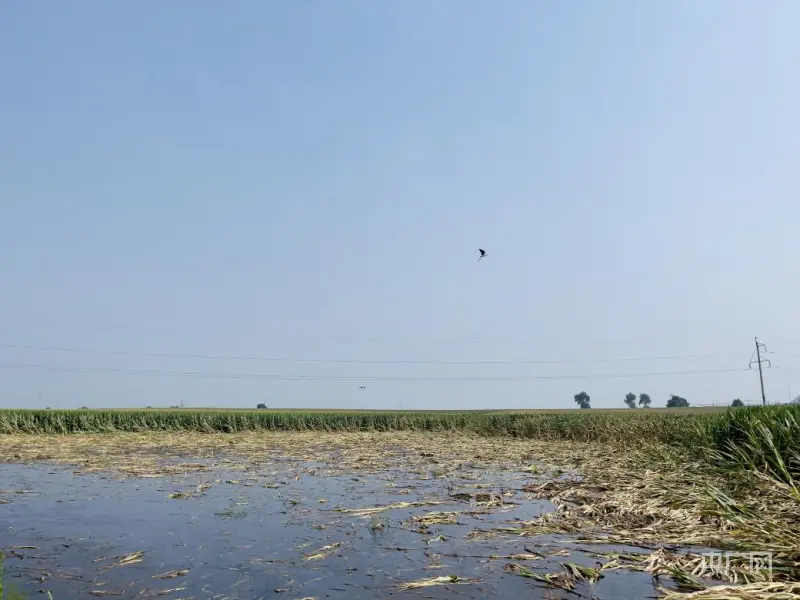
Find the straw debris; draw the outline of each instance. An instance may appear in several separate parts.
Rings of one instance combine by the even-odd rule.
[[[103,570],[107,570],[116,567],[125,566],[142,562],[145,552],[143,551],[138,551],[127,555],[115,557],[117,560],[113,563],[104,567]]]
[[[309,561],[320,560],[326,558],[332,554],[334,550],[344,545],[342,542],[336,542],[322,547],[316,551],[310,554],[305,555],[305,560]]]
[[[673,591],[663,587],[658,588],[663,595],[663,600],[797,600],[800,596],[800,583],[775,582],[773,583],[756,583],[739,586],[726,585],[709,587],[698,591],[690,592]]]
[[[344,508],[334,509],[338,512],[350,514],[362,517],[369,517],[386,511],[398,509],[411,508],[440,505],[446,503],[439,501],[421,501],[417,502],[399,502],[386,505],[364,508]]]
[[[187,575],[191,571],[188,569],[184,569],[180,570],[175,570],[159,574],[153,576],[153,578],[166,579],[171,579]]]
[[[397,585],[396,588],[402,590],[408,590],[443,585],[461,585],[478,583],[482,580],[471,578],[462,578],[455,575],[450,575],[448,576],[444,576],[434,577],[407,582]]]

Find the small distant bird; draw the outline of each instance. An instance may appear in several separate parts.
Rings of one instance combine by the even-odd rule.
[[[359,387],[359,389],[364,390],[366,389],[366,386],[363,385]]]
[[[482,249],[479,248],[480,255],[477,261],[478,262],[483,258],[486,256],[486,252]]]

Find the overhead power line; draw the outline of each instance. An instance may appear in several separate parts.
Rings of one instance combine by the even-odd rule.
[[[491,376],[470,376],[458,377],[436,376],[356,376],[267,374],[251,373],[228,373],[146,370],[85,367],[62,367],[50,365],[2,363],[0,368],[11,369],[22,369],[74,373],[100,373],[139,376],[154,376],[187,377],[214,379],[292,380],[350,381],[355,380],[390,381],[521,381],[544,380],[574,380],[613,379],[719,373],[742,372],[748,369],[732,368],[616,374],[555,375]]]
[[[376,335],[338,334],[308,334],[301,331],[283,331],[289,337],[315,343],[322,341],[350,343],[388,343],[396,345],[432,344],[445,345],[488,345],[503,344],[528,346],[539,341],[540,336],[534,334],[525,337],[485,336],[479,334],[475,336],[456,338],[422,337],[391,337]],[[44,324],[59,329],[69,328],[73,331],[77,329],[84,334],[88,331],[131,331],[163,334],[169,332],[184,334],[185,330],[172,321],[157,323],[126,323],[78,322],[71,318],[66,324],[63,320],[38,316],[29,323],[13,321],[27,327],[31,327]],[[582,337],[581,343],[594,346],[639,345],[646,343],[646,340],[626,339],[594,339]],[[261,330],[264,337],[274,334],[269,330]],[[249,333],[252,328],[245,330]]]
[[[142,352],[92,349],[69,347],[58,347],[17,344],[0,344],[0,348],[52,352],[90,354],[112,356],[127,356],[216,360],[304,363],[353,364],[469,364],[473,365],[550,364],[581,364],[660,361],[739,356],[739,353],[715,354],[668,355],[663,356],[606,358],[594,359],[537,359],[483,360],[391,359],[349,359],[270,357],[246,355],[217,355],[184,353]]]

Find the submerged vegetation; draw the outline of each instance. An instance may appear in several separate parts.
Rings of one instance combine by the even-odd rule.
[[[800,506],[793,477],[788,484],[765,468],[753,469],[720,451],[701,459],[691,449],[661,444],[623,450],[613,444],[540,440],[450,432],[339,432],[327,433],[285,431],[270,433],[121,432],[113,435],[0,434],[0,455],[17,463],[37,460],[74,465],[78,472],[115,472],[135,478],[164,477],[163,502],[190,502],[214,489],[255,490],[250,499],[278,494],[291,519],[313,523],[313,530],[331,532],[304,542],[296,563],[312,569],[357,556],[344,533],[350,526],[367,528],[372,536],[388,530],[403,537],[393,550],[433,564],[410,580],[395,582],[403,589],[461,583],[469,596],[478,576],[486,581],[500,573],[524,578],[528,585],[567,590],[585,597],[613,571],[649,573],[660,596],[676,600],[694,598],[774,600],[794,597],[800,582]],[[736,558],[729,570],[710,573],[702,555],[709,548],[725,552],[771,552],[772,571],[750,568],[747,557]],[[495,563],[493,568],[467,572],[447,570],[447,559],[474,555],[481,564]],[[214,516],[232,520],[240,508],[231,491],[224,492],[232,508]],[[338,497],[324,486],[336,477],[352,486]],[[385,491],[370,488],[363,497],[356,492],[370,480]],[[121,563],[142,557],[130,548]],[[456,557],[449,543],[461,539]],[[527,507],[538,504],[545,510],[530,512]],[[8,489],[6,498],[23,501]],[[198,479],[183,478],[193,472]]]
[[[16,587],[4,582],[4,563],[5,557],[4,553],[0,550],[0,600],[25,600],[24,596],[16,589]],[[48,597],[51,597],[48,592]]]
[[[334,524],[338,518],[358,520],[374,534],[399,527],[421,536],[420,546],[434,566],[445,554],[431,549],[450,535],[448,529],[474,523],[465,538],[475,545],[509,543],[508,549],[481,559],[500,562],[502,573],[522,577],[532,585],[556,588],[572,594],[594,586],[614,570],[649,572],[660,596],[671,600],[751,598],[757,600],[798,597],[800,586],[800,406],[736,407],[724,411],[666,410],[527,412],[335,412],[154,410],[150,411],[0,411],[0,454],[11,461],[46,460],[77,465],[84,472],[114,470],[135,478],[194,472],[210,474],[215,464],[242,471],[243,484],[281,490],[308,477],[344,475],[356,481],[367,474],[392,474],[387,489],[403,497],[379,504],[332,506],[324,512]],[[733,552],[770,552],[771,571],[751,568],[747,558],[738,557],[727,570],[708,573],[703,553],[709,548]],[[399,590],[463,584],[468,590],[481,580],[441,571],[396,585]],[[333,539],[303,549],[302,565],[324,564],[351,550],[346,542]],[[573,549],[546,547],[553,539],[573,544],[597,562],[586,564],[565,558],[555,570],[546,556],[569,556]],[[164,491],[165,501],[190,500],[220,482],[205,481],[190,490]],[[518,484],[485,487],[474,474],[513,474]],[[547,501],[555,510],[515,517],[525,503]],[[416,486],[435,481],[443,490],[439,496],[421,494]],[[310,510],[310,500],[287,495],[286,507]],[[279,471],[282,457],[291,457],[293,471]],[[406,510],[416,511],[399,524],[393,515]],[[325,506],[327,501],[314,496],[313,505]],[[509,518],[483,519],[492,512]],[[392,479],[402,472],[410,479]],[[264,480],[255,477],[262,467]]]
[[[735,408],[722,412],[695,410],[512,412],[466,411],[462,412],[314,411],[160,410],[125,411],[109,410],[0,410],[0,434],[58,434],[126,432],[178,432],[223,433],[273,431],[377,432],[397,431],[452,432],[460,431],[483,436],[508,436],[517,438],[608,443],[623,447],[640,446],[644,441],[683,447],[728,465],[768,471],[789,484],[800,470],[800,405]]]

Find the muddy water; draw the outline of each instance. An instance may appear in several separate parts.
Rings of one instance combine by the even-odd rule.
[[[549,502],[529,499],[520,490],[525,474],[463,470],[450,479],[393,468],[378,475],[346,474],[321,464],[287,464],[228,471],[216,468],[167,477],[122,479],[110,474],[78,473],[61,466],[0,464],[0,548],[7,554],[4,578],[32,598],[49,590],[55,600],[97,596],[125,598],[295,599],[422,598],[642,598],[655,596],[650,575],[610,570],[593,588],[579,582],[570,593],[503,571],[503,566],[514,561],[540,573],[559,571],[563,560],[594,566],[597,561],[568,540],[550,536],[535,538],[498,537],[482,541],[469,538],[470,531],[531,519],[553,509]],[[341,511],[397,504],[418,502],[369,515]],[[438,577],[456,578],[449,584],[406,589],[409,584]],[[530,552],[547,558],[525,561],[490,557]],[[454,512],[444,518],[434,513]]]

